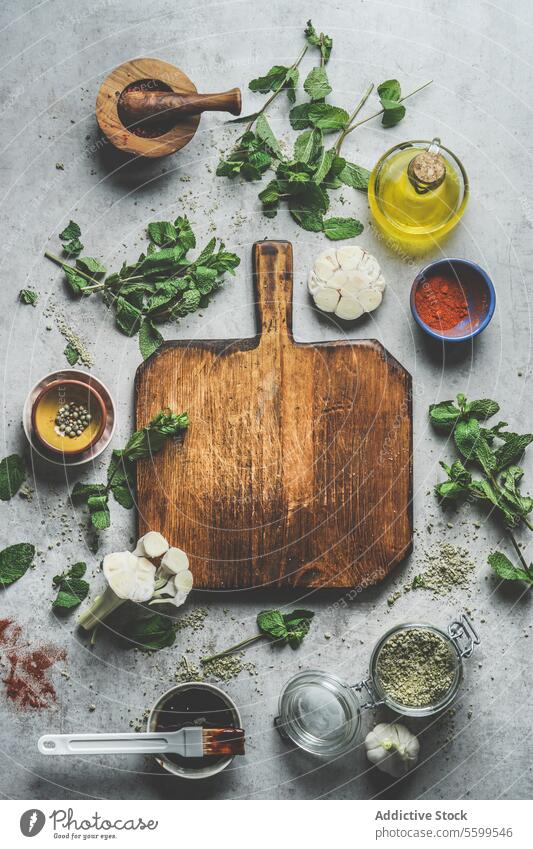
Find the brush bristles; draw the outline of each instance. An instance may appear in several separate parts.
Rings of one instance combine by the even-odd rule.
[[[245,751],[244,745],[245,739],[245,734],[243,729],[235,728],[210,728],[208,729],[203,729],[203,749],[204,755],[218,756],[227,755],[244,755]]]

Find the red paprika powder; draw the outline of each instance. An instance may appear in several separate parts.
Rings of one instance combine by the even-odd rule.
[[[469,315],[469,307],[461,284],[456,279],[448,279],[441,276],[434,276],[421,283],[417,288],[415,295],[415,305],[420,319],[431,328],[441,332],[450,330]]]

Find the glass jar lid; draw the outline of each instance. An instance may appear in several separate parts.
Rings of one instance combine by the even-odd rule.
[[[360,714],[360,704],[354,691],[344,682],[333,674],[318,670],[307,670],[294,676],[285,686],[279,698],[279,715],[276,719],[276,725],[282,736],[287,737],[300,748],[315,755],[333,756],[347,751],[357,740],[361,721]]]

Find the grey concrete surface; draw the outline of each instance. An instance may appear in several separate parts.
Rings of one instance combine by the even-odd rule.
[[[74,616],[59,620],[51,614],[52,576],[70,562],[87,560],[94,593],[102,584],[97,557],[91,552],[61,475],[35,467],[33,499],[0,504],[3,545],[33,540],[42,553],[35,568],[1,595],[2,616],[18,621],[29,644],[52,643],[65,649],[68,658],[53,671],[59,701],[51,711],[20,710],[10,702],[0,682],[1,736],[0,793],[9,798],[128,798],[369,799],[530,798],[533,787],[531,766],[532,604],[523,586],[500,586],[490,575],[485,559],[502,532],[474,509],[463,515],[442,515],[430,491],[439,474],[438,460],[453,453],[427,426],[427,405],[460,392],[498,398],[513,429],[531,429],[531,305],[527,287],[532,270],[531,67],[532,8],[528,0],[379,2],[375,0],[241,2],[106,0],[87,2],[8,0],[2,4],[1,203],[2,402],[1,455],[26,450],[20,414],[27,390],[41,375],[65,365],[65,342],[47,311],[51,301],[63,309],[94,355],[93,372],[106,382],[117,400],[118,424],[114,446],[123,445],[132,426],[132,384],[140,356],[136,342],[119,334],[100,300],[69,301],[58,270],[43,258],[44,248],[57,246],[56,234],[71,216],[81,224],[87,253],[101,256],[110,268],[138,254],[148,220],[188,213],[201,242],[216,232],[244,258],[236,278],[219,291],[207,310],[164,330],[167,339],[253,335],[250,248],[256,238],[290,238],[295,250],[295,334],[301,340],[335,339],[347,332],[313,313],[304,284],[311,257],[324,247],[324,237],[299,230],[283,211],[273,222],[261,217],[256,187],[214,178],[215,164],[237,133],[220,114],[205,115],[193,143],[175,157],[126,169],[99,140],[94,114],[95,94],[106,72],[129,58],[147,54],[178,64],[204,91],[243,86],[246,112],[263,99],[246,91],[247,81],[276,63],[293,61],[302,46],[302,28],[309,16],[336,40],[329,70],[337,103],[349,108],[368,84],[397,75],[406,91],[432,78],[434,85],[407,104],[407,118],[392,131],[373,120],[350,137],[345,154],[368,167],[395,141],[438,136],[465,162],[473,189],[468,212],[444,249],[447,254],[472,258],[488,270],[497,289],[497,310],[489,329],[471,346],[445,354],[429,346],[413,324],[408,305],[409,287],[420,261],[405,261],[389,252],[374,236],[365,198],[346,189],[344,207],[366,223],[360,242],[379,257],[389,283],[384,303],[369,321],[348,331],[349,338],[377,337],[412,373],[414,384],[415,450],[415,551],[387,582],[350,600],[318,592],[298,600],[318,611],[311,635],[299,651],[271,652],[265,644],[251,647],[245,659],[256,664],[257,676],[245,673],[223,685],[240,706],[249,741],[247,756],[212,782],[189,785],[161,773],[151,759],[112,757],[47,761],[36,752],[36,737],[47,731],[124,730],[173,682],[181,655],[197,662],[207,647],[219,647],[253,632],[257,608],[294,600],[284,594],[258,598],[192,593],[188,605],[210,608],[203,632],[180,631],[175,646],[152,657],[128,651],[104,635],[92,650],[75,629]],[[329,764],[286,748],[271,725],[281,684],[296,671],[309,666],[328,668],[352,683],[364,677],[373,643],[393,623],[421,618],[442,626],[463,609],[470,610],[482,637],[453,711],[430,723],[406,723],[421,734],[422,759],[408,780],[392,783],[368,768],[362,746]],[[427,547],[444,540],[467,547],[477,566],[470,588],[441,598],[422,591],[410,592],[389,608],[387,598],[419,570]],[[113,504],[112,528],[103,535],[100,552],[126,548],[134,534],[134,515]],[[37,308],[17,304],[18,290],[30,284],[41,293]],[[273,128],[288,140],[285,102],[271,111]],[[83,479],[105,468],[106,456]],[[372,716],[363,715],[363,732],[371,728]],[[8,666],[2,653],[2,679]]]

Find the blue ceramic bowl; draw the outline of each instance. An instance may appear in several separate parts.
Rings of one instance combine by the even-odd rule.
[[[494,287],[491,280],[485,271],[475,263],[464,259],[447,258],[430,263],[417,274],[411,289],[410,304],[413,317],[422,330],[434,339],[446,342],[462,342],[470,340],[482,332],[489,323],[494,313],[496,299]],[[463,290],[468,306],[468,314],[456,325],[450,329],[442,331],[428,325],[421,319],[416,306],[416,293],[427,281],[436,276],[458,282]]]

